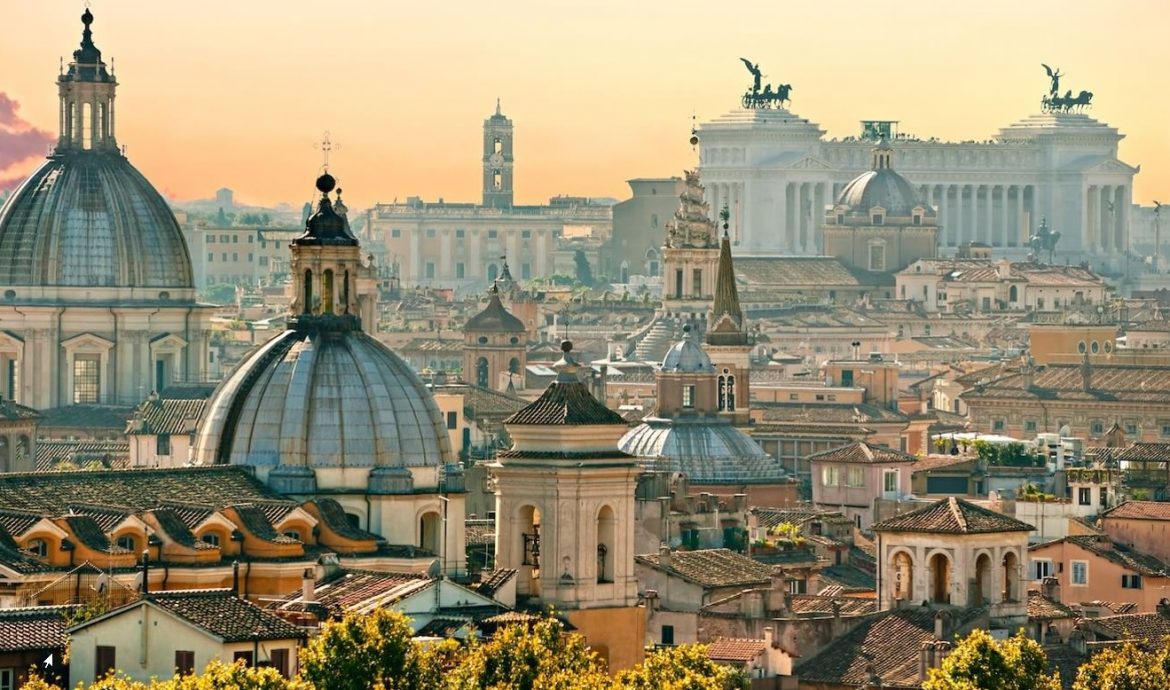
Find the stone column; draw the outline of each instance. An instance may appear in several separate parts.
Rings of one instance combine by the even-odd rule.
[[[1005,247],[1009,245],[1010,234],[1009,223],[1009,202],[1008,198],[1009,194],[1009,186],[1005,185],[999,186],[1000,192],[1000,202],[999,211],[1000,217],[999,230],[997,234],[1000,246]]]
[[[465,235],[467,244],[470,248],[470,254],[469,265],[465,271],[465,278],[471,279],[476,278],[483,278],[485,275],[481,257],[482,243],[484,242],[484,237],[478,228],[468,228]],[[476,289],[483,289],[486,287],[480,284]],[[545,271],[541,270],[541,274],[546,275]]]
[[[436,277],[445,279],[448,278],[454,278],[455,274],[453,267],[451,252],[451,246],[454,241],[451,228],[444,228],[441,230],[440,253],[440,258],[438,268],[436,272]]]
[[[414,284],[419,284],[422,274],[419,263],[420,261],[420,235],[423,230],[419,227],[415,227],[410,230],[409,245],[409,255],[410,267],[408,275]]]
[[[1096,195],[1099,211],[1100,222],[1099,225],[1100,231],[1093,248],[1099,250],[1107,248],[1111,242],[1112,236],[1112,232],[1111,213],[1109,207],[1111,186],[1100,186]]]
[[[1131,195],[1131,188],[1126,186],[1120,186],[1116,188],[1115,200],[1116,218],[1117,222],[1115,236],[1115,250],[1119,252],[1127,252],[1129,243]]]
[[[777,201],[776,210],[777,227],[773,243],[766,238],[752,238],[752,247],[774,251],[778,248],[783,252],[784,240],[787,229],[787,223],[788,203],[787,196],[788,182],[780,182],[777,186],[775,192]]]
[[[783,234],[781,240],[783,253],[790,254],[794,253],[795,243],[793,239],[797,231],[796,227],[799,216],[798,212],[799,200],[795,183],[786,182],[784,186],[785,206],[785,214],[783,222]]]
[[[960,245],[968,241],[968,238],[964,221],[964,201],[963,197],[966,187],[965,185],[955,185],[955,224],[957,244]]]

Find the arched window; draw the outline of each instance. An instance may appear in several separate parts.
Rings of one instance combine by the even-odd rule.
[[[7,472],[12,471],[11,452],[11,446],[7,437],[0,437],[0,471]]]
[[[624,283],[629,283],[629,265],[627,261],[623,261],[620,268],[620,277],[619,282]]]
[[[1014,303],[1018,301],[1018,290],[1017,286],[1013,285],[1009,287],[1009,302]]]
[[[724,375],[719,375],[717,382],[718,383],[717,390],[717,406],[719,411],[724,411],[726,408],[726,391],[727,377]]]
[[[349,314],[350,293],[349,295],[350,287],[350,277],[349,270],[345,269],[343,277],[342,294],[342,313]]]
[[[304,273],[303,290],[303,302],[302,313],[307,314],[312,313],[313,290],[312,283],[313,278],[311,269],[306,269]]]
[[[944,554],[936,553],[929,561],[931,577],[931,600],[935,603],[949,603],[950,597],[950,561]]]
[[[487,359],[483,357],[479,357],[476,363],[476,384],[482,388],[486,388],[489,387],[489,365]]]
[[[597,563],[597,582],[614,582],[615,540],[616,532],[615,525],[616,521],[614,512],[610,506],[603,506],[599,512],[597,519],[597,541],[596,545]]]
[[[515,357],[510,359],[508,367],[510,373],[519,375],[520,371],[520,360]]]
[[[26,550],[34,556],[38,558],[45,559],[48,557],[49,546],[47,541],[43,539],[34,539],[29,541]]]
[[[529,505],[520,509],[516,523],[518,533],[514,537],[514,547],[519,549],[519,558],[513,556],[507,567],[520,567],[522,575],[517,581],[517,593],[531,596],[540,596],[541,534],[541,512],[536,506]]]
[[[133,553],[137,551],[137,542],[133,535],[123,535],[116,540],[116,545],[121,548]]]
[[[727,376],[726,411],[733,412],[736,410],[735,386],[735,376],[732,375]]]
[[[986,554],[982,554],[976,559],[975,576],[975,589],[973,603],[977,607],[991,602],[991,588],[992,584],[991,569],[991,558]]]
[[[334,314],[333,295],[333,283],[334,275],[332,269],[327,269],[323,272],[322,285],[322,293],[321,297],[322,303],[322,313],[329,314]]]
[[[1019,577],[1018,568],[1019,560],[1014,552],[1008,551],[1003,558],[1003,581],[1002,600],[1006,602],[1016,601],[1018,593],[1016,590],[1016,583]]]

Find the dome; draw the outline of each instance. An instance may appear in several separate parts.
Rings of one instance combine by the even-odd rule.
[[[144,176],[116,150],[66,150],[52,156],[16,190],[0,212],[0,285],[87,287],[194,288],[191,261],[183,235],[169,205]]]
[[[625,434],[619,443],[620,451],[638,457],[646,471],[683,472],[692,484],[717,484],[726,483],[765,484],[785,479],[786,475],[779,462],[770,456],[748,435],[725,420],[699,419],[668,420],[652,417]]]
[[[662,371],[676,373],[714,372],[714,367],[708,355],[701,346],[694,342],[691,336],[690,325],[683,327],[684,333],[683,339],[671,347],[667,352],[662,363]]]
[[[489,303],[487,307],[467,321],[464,327],[464,332],[489,332],[524,333],[526,329],[522,321],[510,313],[501,303],[497,286],[493,285],[489,291]]]
[[[259,476],[275,488],[291,493],[303,493],[330,482],[322,478],[321,469],[343,469],[342,485],[324,488],[355,488],[352,470],[362,470],[358,486],[375,493],[402,493],[412,491],[410,468],[435,468],[454,462],[446,426],[431,392],[402,359],[373,338],[358,330],[326,331],[288,330],[251,353],[217,389],[211,398],[196,437],[193,459],[204,464],[234,464],[254,466]]]
[[[870,210],[876,207],[884,209],[887,216],[894,217],[911,217],[914,209],[920,207],[924,209],[924,215],[932,218],[935,214],[933,208],[923,204],[913,186],[902,176],[892,168],[892,151],[883,140],[874,150],[874,161],[872,170],[862,173],[846,184],[837,197],[835,205],[847,207],[852,213],[868,216]]]

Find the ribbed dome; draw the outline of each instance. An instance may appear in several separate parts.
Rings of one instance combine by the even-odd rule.
[[[375,475],[408,476],[405,468],[436,467],[453,462],[448,434],[439,409],[430,391],[401,358],[370,336],[355,330],[317,333],[289,330],[255,350],[214,392],[197,434],[193,458],[203,463],[251,465],[275,487],[274,476],[311,475],[312,470],[326,468],[370,468],[370,491],[376,491]]]
[[[667,351],[662,363],[662,371],[666,372],[685,373],[710,372],[714,371],[714,367],[708,355],[703,348],[692,340],[690,332],[690,326],[684,326],[684,338]]]
[[[911,217],[914,208],[921,207],[925,210],[923,216],[932,217],[936,214],[932,208],[922,203],[912,185],[892,168],[893,151],[883,139],[873,150],[873,169],[857,176],[844,187],[837,197],[835,206],[845,206],[851,215],[867,216],[872,208],[879,207],[884,209],[886,215],[892,217]]]
[[[181,230],[168,204],[143,175],[115,150],[69,150],[51,157],[23,183],[0,211],[0,285],[100,287],[194,288],[191,261]]]
[[[784,479],[786,475],[779,462],[765,453],[752,438],[725,420],[695,419],[666,420],[652,417],[630,431],[619,441],[619,449],[640,459],[642,465],[646,470],[684,473],[692,484],[740,483],[749,484],[765,484]]]

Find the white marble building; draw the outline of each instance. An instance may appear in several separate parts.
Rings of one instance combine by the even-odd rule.
[[[948,142],[901,137],[894,139],[899,171],[915,186],[921,198],[938,210],[940,248],[953,248],[970,241],[988,243],[1000,253],[1014,255],[1027,253],[1027,238],[1043,218],[1062,235],[1057,255],[1091,258],[1096,268],[1103,260],[1120,267],[1128,243],[1133,178],[1138,169],[1117,159],[1118,143],[1125,135],[1084,113],[1048,113],[1033,115],[1000,130],[986,141]],[[741,252],[761,254],[818,254],[822,248],[819,231],[826,210],[842,186],[869,166],[874,140],[866,138],[826,139],[822,127],[785,109],[737,109],[699,127],[701,170],[713,214],[727,204],[732,215],[732,230]]]

